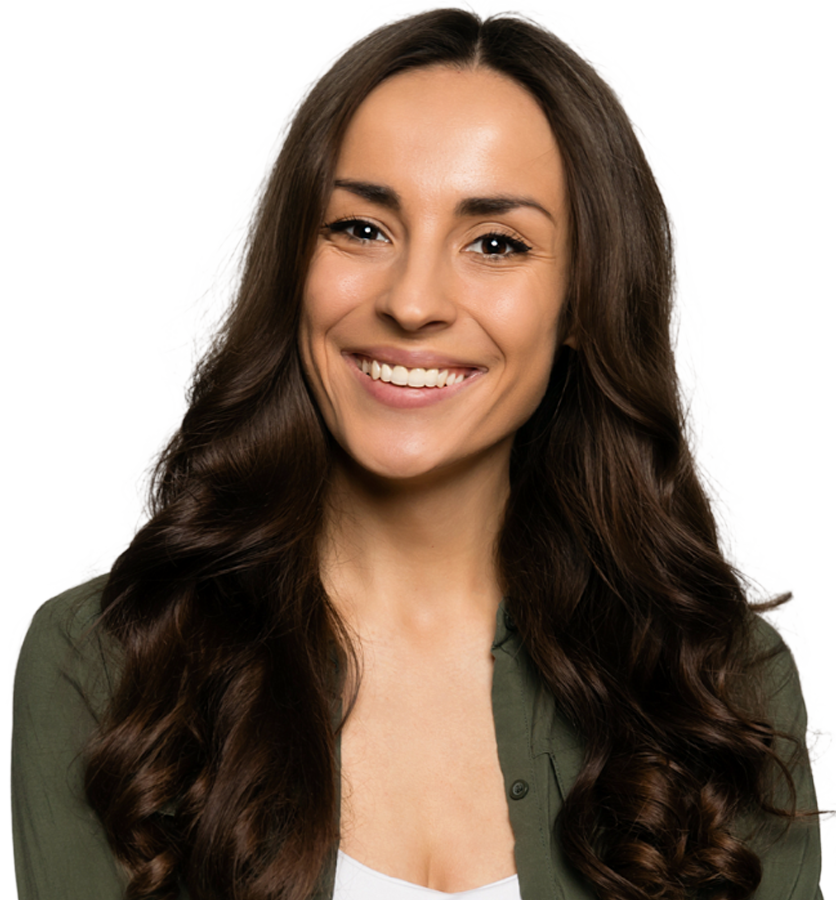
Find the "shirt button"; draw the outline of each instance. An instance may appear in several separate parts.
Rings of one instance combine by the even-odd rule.
[[[505,609],[504,614],[505,627],[507,631],[513,633],[517,631],[516,625],[512,617],[509,612]]]
[[[517,780],[512,785],[510,789],[510,795],[512,799],[517,800],[523,799],[529,791],[529,786],[527,782],[523,780]]]

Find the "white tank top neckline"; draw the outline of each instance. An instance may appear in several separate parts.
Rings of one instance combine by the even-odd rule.
[[[333,900],[429,900],[434,897],[450,900],[521,900],[518,875],[514,875],[471,890],[450,893],[439,891],[387,875],[366,866],[339,850],[338,852]]]

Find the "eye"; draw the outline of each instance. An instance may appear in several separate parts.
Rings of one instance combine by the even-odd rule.
[[[490,233],[481,236],[464,249],[468,252],[473,252],[496,259],[501,258],[506,258],[527,253],[532,248],[520,240],[501,233]]]
[[[330,223],[325,226],[327,231],[333,234],[346,234],[350,239],[360,242],[389,242],[389,240],[380,228],[369,221],[357,218],[347,218]]]

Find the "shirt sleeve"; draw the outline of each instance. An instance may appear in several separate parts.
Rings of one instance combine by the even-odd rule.
[[[797,668],[790,651],[772,627],[759,619],[756,631],[757,640],[766,650],[764,680],[769,718],[777,730],[791,735],[799,742],[800,754],[794,756],[795,747],[789,741],[781,740],[777,749],[792,771],[796,792],[796,807],[798,811],[813,811],[818,808],[806,744],[807,717]],[[788,828],[781,823],[774,823],[754,841],[763,867],[762,880],[753,900],[821,900],[822,894],[819,885],[821,865],[820,833],[817,816],[794,821]],[[789,800],[788,792],[778,790],[778,803],[787,804]]]
[[[108,845],[102,825],[84,799],[82,752],[109,693],[109,676],[103,648],[92,625],[98,612],[98,599],[105,580],[98,579],[51,600],[36,613],[21,650],[15,681],[12,769],[13,829],[19,900],[123,900],[127,882]]]

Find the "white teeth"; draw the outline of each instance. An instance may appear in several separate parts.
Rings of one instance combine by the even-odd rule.
[[[410,369],[400,365],[391,366],[386,363],[380,363],[376,360],[361,358],[358,362],[358,366],[363,373],[368,375],[374,380],[380,380],[400,386],[408,386],[416,388],[430,388],[435,387],[442,388],[450,385],[462,383],[466,377],[464,373],[457,373],[444,369],[440,371],[436,368],[425,369],[418,367]]]

